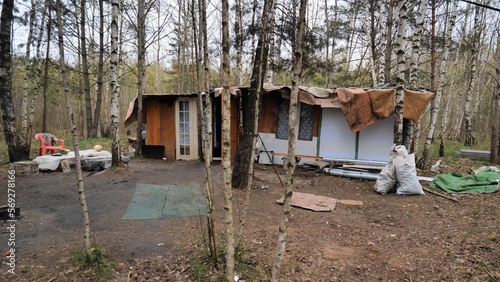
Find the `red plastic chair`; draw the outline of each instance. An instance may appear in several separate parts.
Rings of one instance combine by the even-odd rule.
[[[58,139],[57,141],[59,144],[59,146],[46,146],[41,133],[39,133],[35,135],[35,139],[39,141],[40,142],[40,146],[38,150],[38,156],[43,156],[47,154],[47,152],[50,152],[50,154],[54,154],[56,150],[65,150],[64,144],[64,140],[62,139]]]

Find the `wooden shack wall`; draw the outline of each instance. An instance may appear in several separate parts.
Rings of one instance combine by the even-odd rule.
[[[175,160],[176,155],[175,152],[176,148],[175,127],[175,107],[167,105],[166,101],[149,99],[145,101],[145,108],[147,125],[146,128],[147,135],[146,140],[146,145],[164,145],[164,157],[171,160]]]

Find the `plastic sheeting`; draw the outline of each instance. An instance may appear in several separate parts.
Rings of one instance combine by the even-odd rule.
[[[500,172],[497,168],[493,167],[472,175],[463,175],[455,173],[443,174],[438,174],[429,185],[433,188],[438,188],[450,193],[465,193],[469,194],[484,193],[492,193],[499,190]]]

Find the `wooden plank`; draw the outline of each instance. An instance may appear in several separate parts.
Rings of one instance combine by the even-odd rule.
[[[353,200],[342,200],[338,199],[337,201],[342,204],[347,205],[363,206],[364,205],[363,201]]]
[[[324,157],[308,155],[295,154],[294,156],[296,157],[303,158],[309,158],[318,160],[322,160],[323,158]],[[284,157],[288,156],[288,153],[276,152],[274,152],[274,155],[281,156],[286,156]]]
[[[176,156],[175,152],[176,148],[176,134],[175,130],[176,126],[175,108],[173,104],[163,103],[161,109],[161,143],[164,147],[164,156],[169,160],[175,160]]]
[[[146,100],[146,104],[147,126],[146,130],[147,134],[146,139],[146,145],[161,145],[160,140],[160,133],[161,127],[160,120],[161,122],[160,113],[160,105],[158,100]]]
[[[354,168],[368,170],[375,170],[380,171],[385,167],[381,166],[378,166],[362,165],[344,164],[343,163],[343,167],[346,168]]]

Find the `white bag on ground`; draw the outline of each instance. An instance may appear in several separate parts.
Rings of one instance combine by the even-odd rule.
[[[395,188],[397,182],[396,177],[396,173],[394,165],[394,158],[397,156],[407,156],[407,149],[403,146],[397,146],[394,144],[391,149],[388,162],[379,174],[376,180],[374,187],[375,191],[380,194],[384,195],[388,193]]]
[[[423,195],[424,193],[423,189],[417,177],[415,161],[415,154],[408,154],[406,157],[399,155],[394,158],[394,165],[396,173],[397,184],[396,194],[403,195]]]
[[[395,168],[393,162],[392,158],[378,175],[378,176],[375,183],[374,188],[376,192],[381,194],[384,195],[386,194],[395,188],[396,182]]]

